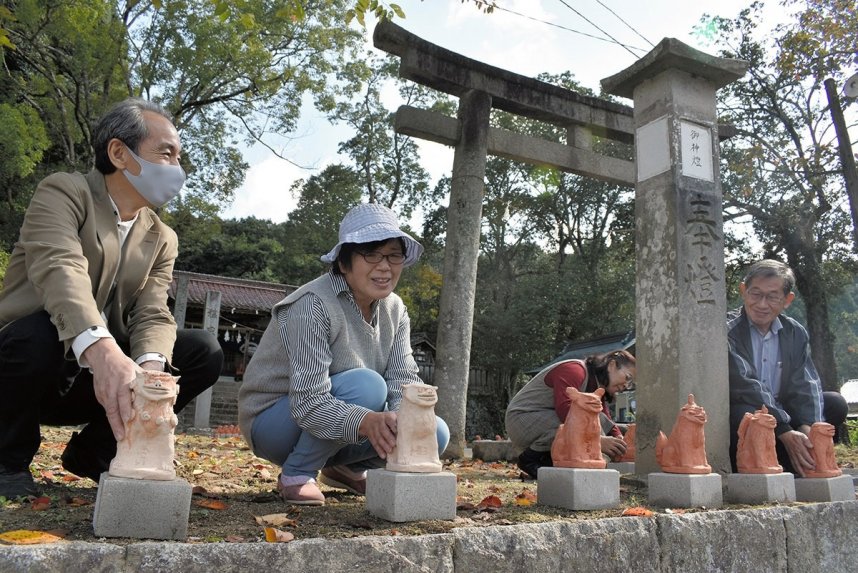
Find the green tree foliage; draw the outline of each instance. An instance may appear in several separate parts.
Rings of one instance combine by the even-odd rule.
[[[363,189],[368,202],[379,203],[397,210],[407,219],[417,204],[424,198],[428,190],[428,173],[421,165],[416,142],[410,137],[395,132],[393,124],[394,114],[382,103],[382,91],[396,81],[403,104],[429,107],[444,98],[438,93],[415,84],[409,84],[394,80],[399,65],[393,57],[384,59],[372,58],[363,63],[356,63],[345,70],[341,77],[351,85],[346,94],[359,93],[359,97],[342,99],[332,106],[329,116],[333,121],[344,123],[354,130],[354,136],[340,144],[340,151],[352,160],[355,171],[360,175]]]
[[[721,119],[737,126],[739,135],[724,143],[722,156],[726,219],[751,216],[756,237],[763,244],[762,255],[785,260],[796,272],[798,289],[806,305],[806,317],[815,359],[826,389],[837,389],[838,382],[829,312],[830,299],[851,284],[856,262],[849,246],[851,227],[833,134],[822,83],[826,77],[845,69],[847,53],[842,48],[844,30],[852,38],[854,55],[854,30],[858,28],[858,16],[853,8],[847,16],[836,11],[841,2],[807,1],[795,22],[780,26],[765,38],[760,38],[760,6],[756,3],[733,20],[719,20],[721,56],[748,60],[751,66],[745,77],[721,90]],[[814,31],[836,30],[840,32],[814,35]]]
[[[355,171],[344,165],[333,164],[328,166],[319,174],[294,184],[292,192],[299,194],[298,206],[289,214],[289,220],[284,223],[283,239],[284,253],[276,265],[281,275],[287,277],[290,284],[301,284],[313,279],[326,271],[330,266],[320,261],[319,257],[327,253],[338,241],[339,223],[347,212],[361,201],[361,180]]]
[[[223,206],[243,179],[247,167],[237,147],[242,143],[257,142],[274,147],[278,139],[294,130],[305,93],[322,100],[336,82],[334,71],[343,68],[363,47],[360,33],[339,24],[348,0],[303,0],[299,3],[256,0],[164,0],[156,2],[118,2],[114,0],[16,0],[0,13],[1,24],[14,50],[0,40],[0,103],[24,104],[36,111],[52,144],[45,154],[46,170],[88,170],[91,163],[91,124],[109,105],[131,94],[159,101],[173,114],[184,144],[183,164],[190,175],[185,195]],[[31,192],[34,182],[14,188],[19,195]],[[27,196],[14,202],[18,209],[29,201]]]

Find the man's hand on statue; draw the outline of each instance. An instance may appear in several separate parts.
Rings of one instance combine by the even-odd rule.
[[[781,434],[778,438],[784,446],[795,470],[801,477],[805,477],[806,471],[815,469],[815,463],[811,454],[810,450],[813,446],[808,437],[800,431],[792,430]]]
[[[626,443],[622,438],[614,436],[601,436],[601,451],[610,458],[615,461],[622,457],[626,450]]]
[[[84,357],[93,374],[93,385],[96,399],[105,410],[109,424],[117,441],[123,439],[125,433],[124,424],[132,419],[133,413],[131,397],[131,386],[140,368],[135,362],[125,355],[112,338],[102,338],[87,348],[84,353]]]
[[[395,412],[369,412],[363,419],[359,427],[359,434],[368,438],[370,442],[380,458],[385,459],[393,450],[396,444],[397,416]]]

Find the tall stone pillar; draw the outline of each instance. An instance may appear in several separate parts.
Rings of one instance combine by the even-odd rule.
[[[433,382],[438,388],[439,398],[435,411],[449,426],[451,438],[444,456],[458,458],[464,456],[467,394],[476,279],[480,237],[482,204],[485,192],[485,178],[491,97],[483,92],[469,90],[460,97],[458,116],[461,132],[455,149],[451,185],[451,194],[447,217],[447,230],[443,274],[444,280],[439,307],[436,367]]]
[[[666,38],[648,54],[626,70],[601,81],[605,92],[634,99],[636,163],[636,207],[635,220],[636,262],[637,451],[636,472],[643,475],[661,470],[655,458],[655,440],[659,431],[669,434],[680,408],[691,393],[709,415],[705,430],[707,458],[714,472],[729,473],[729,413],[723,223],[715,91],[742,76],[747,69],[747,62],[710,56],[671,38]]]

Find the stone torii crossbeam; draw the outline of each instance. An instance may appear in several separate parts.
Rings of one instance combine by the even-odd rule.
[[[717,470],[729,469],[727,450],[726,308],[724,279],[720,181],[717,175],[719,130],[715,117],[715,89],[744,74],[743,62],[714,58],[667,38],[631,68],[605,81],[607,91],[635,99],[635,108],[588,96],[472,60],[421,39],[387,20],[374,29],[374,46],[400,57],[400,76],[460,98],[457,118],[404,106],[396,112],[396,131],[455,147],[440,309],[434,384],[439,388],[438,414],[448,422],[452,437],[446,456],[463,456],[466,402],[481,217],[487,154],[543,165],[636,189],[637,315],[639,448],[640,470],[654,471],[654,438],[660,428],[669,426],[690,385],[706,409],[724,414],[707,429],[707,452]],[[490,109],[494,108],[568,128],[566,145],[489,127]],[[599,154],[593,150],[593,136],[636,145],[636,162]],[[685,130],[692,128],[696,155],[682,155]],[[651,118],[653,108],[662,111],[656,128],[644,126],[641,118]],[[662,195],[655,203],[647,194],[657,187]],[[689,344],[690,334],[701,337],[697,345]],[[644,224],[656,208],[660,216]],[[673,359],[669,369],[657,360]],[[708,144],[701,146],[697,140],[708,137]],[[691,171],[692,162],[704,164]],[[661,236],[651,227],[661,225]],[[638,99],[648,107],[639,110]]]

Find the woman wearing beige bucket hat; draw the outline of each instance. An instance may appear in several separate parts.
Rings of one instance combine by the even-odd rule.
[[[239,423],[244,437],[256,454],[283,467],[277,488],[285,502],[304,505],[322,505],[325,498],[314,480],[321,469],[321,482],[359,494],[365,494],[365,469],[380,467],[395,445],[397,416],[403,383],[422,383],[410,347],[410,323],[406,308],[394,291],[403,268],[414,264],[423,252],[422,246],[399,228],[397,217],[389,208],[376,204],[360,204],[349,211],[340,224],[339,241],[321,260],[331,264],[330,272],[302,286],[274,306],[271,320],[246,370],[239,394]],[[439,455],[449,442],[449,431],[442,419],[437,419]]]

